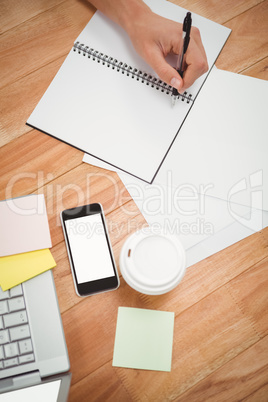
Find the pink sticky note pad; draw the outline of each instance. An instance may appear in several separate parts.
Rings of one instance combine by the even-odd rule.
[[[35,194],[11,199],[0,201],[0,257],[33,251],[52,247],[44,195],[40,194],[36,195]]]

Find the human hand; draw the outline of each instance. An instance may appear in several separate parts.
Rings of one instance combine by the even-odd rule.
[[[178,55],[181,51],[182,47],[182,24],[173,21],[162,17],[154,13],[149,8],[140,13],[138,17],[128,23],[125,28],[132,42],[135,49],[152,68],[156,72],[160,79],[178,90],[178,92],[182,93],[193,84],[195,80],[207,71],[208,67],[206,55],[201,39],[199,30],[195,27],[191,27],[190,43],[184,59],[186,68],[182,79],[175,69],[166,62],[165,58],[169,53]]]

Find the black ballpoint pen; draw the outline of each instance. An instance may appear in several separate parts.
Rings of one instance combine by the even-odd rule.
[[[179,74],[183,79],[184,65],[184,58],[186,51],[187,51],[190,40],[190,34],[192,22],[191,13],[187,12],[186,16],[183,23],[183,42],[182,49],[181,53],[178,58],[178,64],[176,69]],[[172,93],[172,104],[174,105],[176,98],[179,94],[176,88],[173,88]]]

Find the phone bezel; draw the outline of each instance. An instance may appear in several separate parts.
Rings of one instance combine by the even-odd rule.
[[[94,204],[89,204],[64,210],[60,214],[67,251],[71,268],[74,283],[76,292],[79,296],[83,297],[99,293],[117,289],[119,286],[119,279],[115,262],[109,237],[108,232],[106,225],[105,218],[102,206],[100,203],[92,203]],[[74,219],[85,216],[91,215],[100,213],[104,229],[105,236],[107,243],[114,272],[114,276],[91,281],[82,283],[78,283],[77,279],[76,270],[73,259],[72,253],[66,228],[65,222],[68,220]]]

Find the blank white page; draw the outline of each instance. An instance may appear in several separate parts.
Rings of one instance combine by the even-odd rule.
[[[167,174],[170,178],[169,183],[172,187],[177,187],[186,183],[194,188],[198,193],[202,193],[204,188],[208,189],[205,194],[258,209],[268,210],[268,115],[267,110],[268,88],[268,82],[266,81],[217,69],[213,69],[195,102],[188,117],[158,174],[155,179],[155,183],[166,183]]]
[[[172,109],[171,104],[171,97],[164,93],[155,93],[157,89],[151,88],[114,70],[85,57],[72,50],[65,61],[56,77],[41,100],[28,121],[29,124],[117,167],[149,182],[151,181],[190,108],[190,104],[180,101]]]

